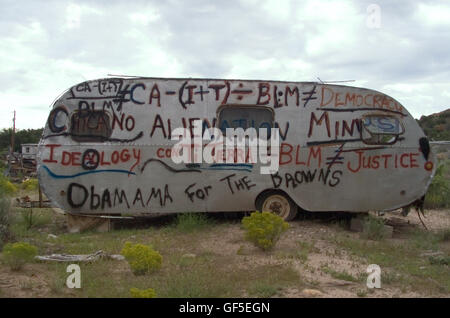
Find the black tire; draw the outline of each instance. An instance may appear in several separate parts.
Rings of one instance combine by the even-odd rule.
[[[286,195],[280,192],[276,191],[270,191],[259,196],[256,202],[256,210],[263,212],[270,212],[275,214],[281,217],[285,221],[290,221],[294,219],[297,215],[298,209],[297,205]]]

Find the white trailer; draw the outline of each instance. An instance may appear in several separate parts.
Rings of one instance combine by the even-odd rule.
[[[29,160],[33,161],[36,160],[36,156],[38,148],[38,144],[23,144],[21,145],[22,151],[22,159],[25,160]]]
[[[391,210],[421,202],[436,169],[435,156],[424,133],[412,116],[398,101],[382,93],[363,88],[307,82],[291,82],[248,80],[141,78],[107,78],[80,83],[72,87],[56,100],[50,113],[38,151],[38,175],[43,191],[57,206],[72,214],[109,215],[149,215],[153,213],[237,211],[267,210],[277,213],[287,220],[294,218],[298,207],[310,211],[339,211],[362,212],[370,210]],[[201,120],[204,128],[217,127],[223,130],[228,127],[278,128],[280,136],[278,171],[270,174],[260,174],[260,162],[174,164],[171,158],[171,149],[177,141],[171,139],[172,130],[181,127],[191,129],[196,120]]]

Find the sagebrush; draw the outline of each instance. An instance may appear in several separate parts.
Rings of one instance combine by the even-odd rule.
[[[21,184],[21,188],[28,191],[34,191],[38,190],[38,185],[39,187],[38,180],[35,178],[29,178],[31,179],[24,180]]]
[[[19,242],[15,243],[10,243],[6,244],[3,248],[3,256],[2,258],[3,262],[10,266],[11,270],[20,270],[24,264],[32,262],[37,254],[37,247],[32,245],[25,242]]]
[[[130,242],[126,242],[121,252],[130,265],[131,269],[135,275],[143,275],[147,273],[151,273],[161,268],[163,258],[160,253],[154,250],[151,246],[140,244],[133,244]]]
[[[157,295],[154,289],[151,288],[142,290],[137,288],[131,288],[130,291],[131,297],[136,298],[155,298]]]
[[[289,228],[289,224],[282,219],[281,217],[269,212],[253,212],[250,216],[244,217],[242,221],[243,226],[246,231],[245,235],[245,239],[249,241],[258,247],[265,251],[272,249],[280,238],[283,232],[284,232]]]
[[[1,173],[0,174],[0,193],[4,196],[10,196],[17,192],[17,187],[6,177]]]

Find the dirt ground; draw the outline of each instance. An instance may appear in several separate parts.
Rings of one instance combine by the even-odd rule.
[[[365,283],[347,281],[334,278],[330,275],[325,274],[321,269],[324,265],[330,265],[337,272],[344,272],[356,276],[361,273],[365,273],[368,265],[367,261],[350,256],[348,252],[340,249],[330,239],[339,229],[328,222],[317,222],[317,220],[296,220],[290,223],[290,228],[277,244],[277,250],[292,250],[299,241],[314,242],[314,247],[308,256],[308,261],[304,264],[296,262],[295,266],[301,277],[310,282],[314,282],[314,288],[296,289],[289,289],[277,296],[287,298],[317,297],[330,298],[339,298],[358,297],[357,293],[365,288]],[[203,242],[203,249],[214,251],[230,257],[236,254],[236,250],[242,247],[242,242],[235,238],[243,236],[242,229],[236,227],[219,235],[214,239]],[[444,210],[434,210],[426,212],[426,219],[422,215],[422,219],[429,230],[450,229],[450,211]],[[370,297],[427,297],[430,295],[413,292],[406,292],[396,288],[383,286],[379,289],[374,289]],[[401,210],[386,213],[382,218],[401,222],[409,228],[418,228],[423,227],[415,211],[411,212],[407,217],[401,216]],[[243,253],[255,263],[275,265],[286,261],[279,258],[276,253],[268,257],[265,253],[255,250],[251,247],[246,247],[248,251]],[[402,226],[400,230],[396,227],[393,237],[389,239],[402,243]],[[346,234],[358,240],[359,233],[350,232]]]
[[[354,297],[361,297],[360,292],[368,293],[364,282],[338,279],[323,270],[324,267],[330,267],[336,272],[343,272],[355,277],[366,271],[368,265],[367,260],[352,255],[346,250],[340,247],[332,238],[338,233],[342,233],[342,229],[335,223],[322,220],[306,219],[298,219],[292,222],[288,232],[283,235],[274,251],[268,254],[257,249],[242,239],[243,235],[243,228],[237,223],[219,227],[217,231],[202,242],[198,249],[207,252],[218,254],[237,261],[238,266],[245,266],[249,263],[263,265],[278,265],[282,266],[287,263],[291,263],[303,280],[309,284],[307,288],[284,288],[275,297],[297,298],[310,297],[335,297],[339,298]],[[44,264],[28,264],[21,272],[13,272],[5,266],[0,266],[0,297],[50,297],[52,287],[47,280],[49,274],[49,267]],[[385,214],[383,218],[402,224],[400,228],[395,227],[393,237],[388,239],[401,244],[405,239],[401,230],[406,227],[419,228],[423,227],[415,211],[411,212],[407,217],[402,217],[399,210]],[[380,289],[371,290],[369,294],[362,297],[430,297],[426,292],[416,291],[410,291],[384,284]],[[437,210],[427,211],[426,216],[423,220],[429,230],[450,229],[450,210]],[[303,241],[311,246],[305,262],[290,257],[289,253],[297,248]],[[360,234],[346,230],[345,235],[351,238],[358,238]],[[121,264],[115,269],[127,271],[127,264]],[[440,297],[450,297],[444,294]]]

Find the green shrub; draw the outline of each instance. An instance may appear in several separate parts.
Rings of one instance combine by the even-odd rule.
[[[3,244],[10,240],[12,235],[10,231],[11,216],[10,211],[10,200],[9,198],[4,196],[0,196],[0,251],[2,250]]]
[[[8,196],[12,195],[17,192],[17,188],[14,184],[9,181],[9,179],[4,176],[2,175],[4,174],[0,174],[0,193],[6,196]]]
[[[21,230],[29,230],[33,228],[37,228],[44,227],[48,225],[52,222],[52,215],[48,211],[48,209],[19,208],[16,208],[15,211],[16,219],[15,226],[16,230],[19,226]]]
[[[258,247],[265,251],[272,249],[280,238],[282,233],[286,231],[289,227],[289,224],[280,217],[270,212],[253,212],[251,215],[242,219],[242,223],[246,231],[245,235],[245,239],[249,241]]]
[[[140,244],[133,244],[130,242],[126,242],[121,252],[130,265],[131,269],[135,275],[142,275],[153,272],[157,270],[161,267],[162,263],[162,257],[159,252],[155,251],[152,247],[146,245]]]
[[[22,222],[25,226],[27,230],[31,229],[31,228],[33,225],[33,210],[31,209],[24,209],[20,212],[21,214]]]
[[[198,213],[184,213],[182,214],[178,214],[176,220],[176,229],[180,231],[188,233],[191,232],[203,229],[207,227],[211,224],[211,222],[204,214]]]
[[[28,191],[34,191],[38,190],[38,181],[36,178],[32,178],[30,179],[24,180],[21,184],[21,188]]]
[[[365,220],[363,224],[363,230],[361,234],[361,237],[365,239],[374,240],[381,240],[385,238],[386,236],[386,231],[383,219],[371,216],[368,216]]]
[[[34,258],[37,254],[37,247],[24,242],[18,242],[16,243],[9,243],[4,246],[3,251],[3,261],[8,265],[9,265],[12,270],[20,270],[23,265],[34,260]]]
[[[435,265],[450,265],[450,257],[448,256],[432,256],[428,258],[430,259],[429,260],[430,264]]]
[[[134,298],[154,298],[157,296],[155,290],[150,288],[148,289],[142,290],[135,288],[131,288],[130,291],[131,296]]]
[[[432,181],[428,189],[427,193],[425,197],[425,208],[446,208],[450,207],[450,182],[449,178],[447,174],[450,166],[450,161],[447,160],[439,163]]]

